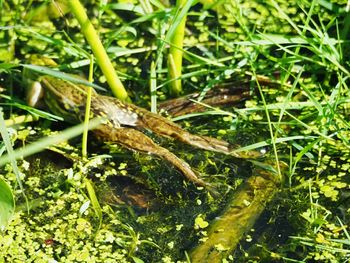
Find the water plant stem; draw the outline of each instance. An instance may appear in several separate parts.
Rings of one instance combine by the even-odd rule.
[[[179,95],[182,91],[181,75],[182,69],[183,45],[183,41],[185,32],[186,18],[185,14],[181,19],[174,32],[170,40],[170,49],[168,57],[168,63],[169,77],[174,80],[170,84],[170,92],[174,95]],[[180,11],[183,7],[187,1],[185,0],[177,0],[176,5],[178,13],[180,13]]]
[[[87,90],[86,104],[85,113],[84,124],[84,128],[82,140],[82,157],[85,158],[87,157],[87,145],[88,131],[88,127],[90,116],[91,101],[92,91],[92,87],[89,86]],[[91,55],[90,60],[89,75],[88,80],[89,82],[93,82],[93,55]]]
[[[71,0],[69,2],[72,12],[78,21],[81,27],[82,32],[89,44],[96,58],[97,62],[103,73],[114,95],[119,99],[123,101],[128,101],[130,100],[126,91],[123,85],[114,69],[112,64],[107,54],[97,33],[87,15],[84,9],[79,0]]]

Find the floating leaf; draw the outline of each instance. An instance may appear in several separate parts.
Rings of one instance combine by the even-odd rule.
[[[195,229],[203,229],[209,226],[209,223],[203,219],[202,215],[201,214],[197,216],[195,220]]]

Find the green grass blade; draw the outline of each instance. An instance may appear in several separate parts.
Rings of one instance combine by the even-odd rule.
[[[297,140],[313,140],[317,138],[316,136],[310,136],[296,135],[298,136],[293,136],[282,138],[284,137],[276,138],[275,140],[275,144],[283,143],[285,142]],[[233,151],[236,152],[247,151],[256,149],[271,145],[272,143],[271,139],[270,138],[269,140],[267,140],[253,144],[246,146],[240,148]]]
[[[150,69],[150,86],[151,104],[151,112],[156,113],[157,113],[157,81],[156,76],[157,78],[156,71],[156,66],[154,61],[152,61]]]
[[[84,119],[84,129],[82,139],[82,157],[85,158],[87,157],[87,148],[88,132],[88,128],[90,117],[91,101],[92,93],[92,89],[90,86],[87,91],[86,103]],[[91,56],[91,61],[89,69],[89,82],[92,83],[93,77],[93,56]]]
[[[168,71],[169,77],[174,80],[170,84],[170,90],[173,95],[179,95],[182,91],[181,74],[182,70],[183,46],[184,35],[185,35],[186,20],[188,9],[180,19],[175,16],[174,24],[176,23],[177,25],[173,33],[170,37],[171,44],[168,56]],[[187,2],[191,2],[192,1],[178,0],[176,2],[176,7],[177,13],[181,13],[181,9],[185,6]]]
[[[6,227],[14,212],[15,208],[15,202],[13,194],[11,189],[9,185],[1,178],[0,179],[0,227],[0,231],[3,231]]]
[[[0,157],[0,166],[5,164],[12,160],[20,159],[43,150],[47,147],[51,145],[56,144],[69,139],[75,137],[79,135],[83,132],[84,128],[84,124],[83,123],[70,128],[69,128],[58,134],[52,136],[46,137],[38,141],[20,149],[16,149],[13,153]],[[92,129],[96,127],[100,124],[102,120],[100,118],[96,118],[89,121],[89,129]]]
[[[43,75],[48,75],[61,79],[73,82],[74,83],[82,84],[88,86],[95,88],[95,89],[105,91],[105,89],[82,78],[76,77],[72,75],[56,70],[51,69],[47,67],[29,64],[22,64],[23,67],[39,73]]]
[[[4,142],[7,152],[7,162],[10,162],[14,173],[16,175],[16,179],[20,189],[26,201],[27,201],[27,199],[25,195],[23,185],[20,177],[20,173],[17,165],[15,152],[13,149],[11,141],[7,130],[5,125],[5,121],[3,117],[3,112],[1,106],[0,109],[0,133]],[[4,157],[0,157],[0,159],[2,158]]]
[[[96,214],[99,220],[99,228],[101,227],[102,221],[102,209],[97,198],[92,182],[89,179],[85,178],[84,179],[85,184],[88,192],[89,198]]]

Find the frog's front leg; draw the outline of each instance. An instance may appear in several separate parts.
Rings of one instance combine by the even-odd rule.
[[[104,124],[103,128],[94,129],[94,133],[104,141],[106,137],[110,141],[115,142],[129,149],[140,151],[156,155],[166,160],[172,164],[183,173],[184,176],[191,181],[200,186],[208,186],[205,182],[198,178],[194,172],[186,162],[182,160],[172,153],[166,149],[160,146],[153,142],[153,140],[139,131],[131,128],[114,128]]]

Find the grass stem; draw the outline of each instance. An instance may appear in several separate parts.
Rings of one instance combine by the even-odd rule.
[[[87,91],[86,104],[84,122],[84,129],[82,139],[82,156],[83,158],[87,158],[87,144],[88,132],[88,128],[90,116],[91,101],[92,91],[92,87],[90,86],[89,85]],[[93,56],[91,55],[89,72],[89,76],[88,80],[89,82],[93,82]]]
[[[123,101],[128,101],[130,100],[126,91],[123,85],[114,69],[112,64],[95,29],[94,28],[85,11],[79,0],[73,0],[69,1],[72,12],[78,21],[81,27],[82,32],[89,44],[96,58],[97,62],[101,69],[114,95],[119,99]]]
[[[182,69],[183,47],[183,43],[185,31],[186,21],[186,15],[180,17],[180,20],[174,32],[170,39],[170,49],[168,57],[169,71],[169,77],[174,80],[170,82],[170,93],[176,96],[179,95],[182,91],[181,75]],[[187,1],[185,0],[177,0],[176,6],[178,13],[183,7]]]

